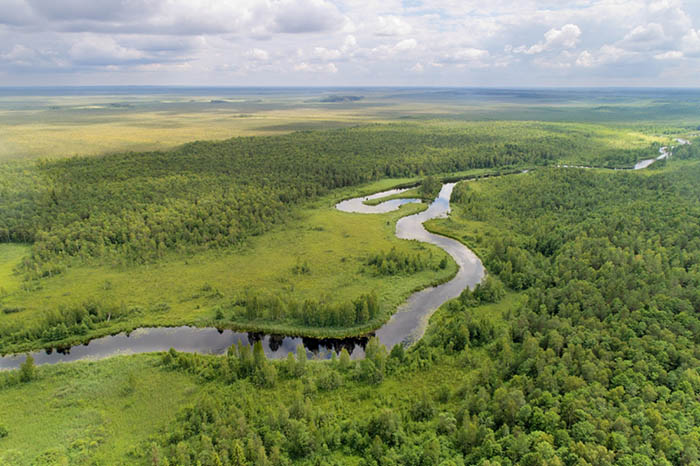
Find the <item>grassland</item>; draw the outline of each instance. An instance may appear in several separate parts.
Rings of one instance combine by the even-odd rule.
[[[360,334],[377,328],[412,291],[446,280],[456,272],[453,262],[445,270],[426,270],[410,275],[376,276],[362,264],[368,256],[395,248],[404,254],[420,254],[437,263],[445,253],[430,246],[396,240],[393,225],[398,218],[423,207],[409,204],[396,213],[374,216],[336,212],[332,205],[340,199],[377,192],[387,188],[419,182],[420,177],[383,180],[356,188],[335,189],[325,197],[288,208],[292,219],[272,227],[272,231],[245,239],[243,247],[229,247],[193,252],[174,247],[155,260],[141,264],[117,265],[111,260],[72,260],[64,273],[23,283],[12,271],[27,251],[26,246],[6,246],[0,269],[8,284],[0,301],[2,309],[10,311],[0,314],[0,332],[17,335],[27,330],[37,330],[31,338],[20,337],[2,347],[4,351],[21,351],[46,345],[63,345],[142,326],[188,325],[230,327],[242,330],[315,336],[339,337]],[[609,161],[621,156],[634,160],[668,141],[670,136],[626,127],[609,127],[584,123],[431,121],[393,125],[377,125],[345,131],[373,141],[389,136],[401,139],[402,134],[417,136],[427,146],[415,149],[421,165],[432,171],[446,163],[440,156],[468,148],[469,140],[482,145],[470,155],[476,163],[491,167],[448,173],[454,177],[482,176],[499,170],[504,161],[525,160],[540,163],[539,152],[551,162],[588,164]],[[383,311],[373,321],[349,327],[312,327],[288,319],[244,318],[232,310],[236,301],[252,292],[302,302],[308,299],[326,303],[347,302],[372,291],[378,295]],[[62,318],[52,318],[57,312],[90,302],[119,310],[119,318],[109,316],[97,327],[63,341],[58,337],[37,338],[42,328],[55,327]],[[488,239],[478,225],[458,225],[452,234],[479,252],[479,241]],[[79,191],[80,174],[71,172],[75,182],[68,183],[77,196],[60,202],[64,206],[86,199]],[[105,197],[111,198],[144,182],[139,172],[132,182],[125,182]],[[105,184],[95,183],[92,187],[101,193],[113,175],[108,169]],[[103,163],[94,157],[86,159],[88,171]],[[409,163],[401,152],[395,166]],[[443,136],[453,147],[429,138]],[[120,158],[115,156],[104,158],[104,166]],[[335,137],[342,132],[328,132],[319,137]],[[86,201],[85,208],[94,213],[96,208]],[[164,181],[160,189],[167,191],[170,181]],[[138,190],[139,195],[151,189],[150,185]],[[300,133],[288,140],[306,136],[310,133]],[[416,191],[408,191],[401,196],[414,196]],[[496,150],[502,159],[493,160]],[[559,157],[551,157],[552,151],[558,151]],[[308,271],[298,274],[301,265]],[[135,162],[125,159],[124,166]]]
[[[489,215],[479,221],[457,202],[452,217],[429,222],[429,229],[457,238],[483,256],[497,236],[510,241],[500,254],[521,253],[518,259],[560,224],[570,227],[571,251],[590,251],[557,261],[563,274],[609,273],[608,277],[581,287],[581,280],[558,284],[576,303],[587,301],[574,293],[586,290],[589,297],[624,274],[636,288],[642,278],[661,290],[653,297],[602,316],[594,313],[616,301],[604,298],[585,309],[533,305],[528,297],[544,296],[559,276],[546,267],[521,268],[529,274],[552,273],[525,293],[510,291],[499,302],[478,306],[446,304],[433,315],[424,339],[405,356],[375,355],[342,370],[338,362],[309,364],[296,376],[284,375],[287,362],[255,362],[257,371],[271,363],[280,374],[272,386],[262,386],[251,376],[227,379],[206,363],[239,359],[213,356],[195,357],[192,369],[165,369],[157,355],[140,355],[38,368],[37,380],[5,385],[0,373],[0,425],[8,430],[0,440],[0,464],[153,464],[163,451],[178,449],[185,440],[199,453],[232,433],[251,459],[250,440],[264,436],[268,453],[280,445],[293,453],[299,444],[308,448],[295,456],[297,463],[362,464],[371,455],[387,463],[442,464],[458,456],[459,464],[540,464],[589,463],[652,464],[650,458],[660,458],[664,464],[693,464],[697,459],[697,358],[692,349],[696,320],[693,315],[697,266],[697,162],[674,161],[641,174],[571,170],[571,181],[563,170],[550,169],[550,181],[537,173],[468,184]],[[432,254],[435,261],[444,253],[428,246],[395,239],[394,221],[423,207],[412,204],[385,215],[345,214],[332,209],[338,199],[379,191],[417,179],[387,179],[360,187],[340,189],[295,209],[291,220],[247,241],[245,247],[184,254],[172,251],[156,263],[128,266],[75,264],[59,276],[39,280],[37,288],[27,290],[12,271],[28,251],[27,245],[0,245],[0,278],[6,286],[2,306],[22,310],[0,315],[0,325],[21,326],[39,322],[53,308],[93,299],[126,307],[134,312],[97,330],[104,333],[139,325],[212,324],[219,304],[251,289],[315,299],[347,299],[374,289],[389,310],[413,289],[450,276],[455,268],[380,278],[362,269],[365,256],[394,247],[408,253]],[[659,133],[603,128],[598,125],[551,125],[591,139],[591,147],[640,148],[669,139]],[[564,198],[582,201],[607,190],[615,218],[628,223],[629,238],[619,238],[606,220],[607,205],[551,208]],[[592,209],[603,220],[594,225],[601,241],[624,241],[619,247],[588,241],[577,233],[579,211],[590,218]],[[513,204],[525,198],[518,217],[500,218],[495,212]],[[641,294],[623,285],[603,290],[625,300]],[[382,441],[372,430],[392,428],[397,438]],[[187,409],[197,403],[213,413],[209,420]],[[594,266],[597,253],[624,258],[616,265],[607,259]],[[466,335],[465,344],[456,350],[449,333]],[[519,228],[528,221],[543,222],[541,232]],[[537,214],[539,208],[565,218],[570,224]],[[670,194],[679,210],[670,212],[664,201]],[[380,382],[364,378],[380,366]],[[322,388],[329,377],[337,382],[334,388]],[[686,249],[687,244],[686,267],[677,266]],[[432,449],[434,461],[421,460]],[[681,242],[675,236],[678,231],[687,232]],[[309,272],[294,272],[303,263]],[[523,189],[509,191],[509,182]],[[687,283],[688,295],[677,283]],[[531,255],[543,264],[539,253]]]
[[[15,272],[16,267],[20,264],[22,257],[29,253],[30,246],[8,243],[0,244],[0,297],[4,297],[10,294],[17,292],[21,287],[22,280]]]
[[[3,408],[0,414],[0,424],[9,430],[8,437],[0,439],[0,465],[51,464],[134,464],[135,458],[128,456],[150,435],[165,427],[173,418],[178,409],[200,390],[192,377],[178,373],[165,371],[158,366],[159,357],[152,354],[112,358],[106,361],[47,366],[39,368],[39,379],[32,383],[0,389],[0,404]]]
[[[323,102],[323,97],[332,91],[323,89],[268,92],[240,89],[211,89],[188,94],[188,89],[171,89],[166,92],[131,91],[117,88],[113,93],[87,89],[79,93],[60,95],[60,91],[25,95],[21,91],[0,93],[0,160],[23,158],[50,158],[111,153],[128,150],[138,151],[168,149],[193,140],[223,139],[235,136],[268,135],[378,122],[415,120],[424,121],[437,119],[459,121],[503,120],[600,123],[616,127],[631,127],[647,133],[663,134],[694,129],[698,126],[696,95],[691,91],[586,91],[516,90],[496,92],[486,89],[359,89],[354,92],[365,98],[356,102]]]

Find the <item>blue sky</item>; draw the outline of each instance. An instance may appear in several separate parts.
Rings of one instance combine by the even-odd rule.
[[[699,86],[700,78],[700,0],[523,0],[519,1],[485,0],[343,0],[0,0],[0,85],[87,85],[112,84],[271,86],[303,85],[506,86]]]

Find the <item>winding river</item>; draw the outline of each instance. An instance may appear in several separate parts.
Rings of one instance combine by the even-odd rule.
[[[257,341],[262,341],[266,356],[276,359],[284,358],[300,344],[305,347],[309,356],[316,358],[328,358],[346,348],[354,358],[362,358],[368,337],[337,339],[320,339],[238,332],[213,328],[183,327],[140,328],[130,333],[122,333],[95,339],[85,344],[59,350],[45,350],[31,353],[38,365],[89,359],[95,360],[117,355],[164,351],[172,347],[179,351],[196,352],[208,354],[224,354],[231,345],[240,343],[251,345]],[[396,225],[396,236],[401,239],[420,241],[436,245],[446,251],[458,265],[458,272],[451,280],[438,286],[426,288],[411,295],[375,334],[386,347],[390,348],[399,343],[410,344],[422,338],[430,315],[445,302],[458,296],[467,287],[473,287],[483,279],[485,271],[480,259],[468,248],[456,240],[428,232],[423,225],[425,221],[435,218],[446,217],[450,211],[450,199],[455,183],[445,183],[438,196],[423,212],[400,218]],[[388,200],[375,205],[367,205],[366,201],[375,200],[402,193],[408,189],[394,189],[367,196],[341,201],[335,206],[338,210],[352,214],[379,214],[393,211],[408,203],[421,203],[420,199],[409,198]],[[17,368],[27,356],[20,354],[0,357],[0,370]],[[672,148],[662,147],[658,157],[641,161],[634,166],[635,170],[642,169],[671,155]],[[684,140],[677,140],[681,144],[690,144]]]
[[[443,185],[438,196],[427,209],[419,213],[401,218],[396,225],[396,236],[401,239],[422,241],[433,244],[445,250],[455,261],[459,268],[456,276],[446,283],[419,291],[410,296],[406,302],[400,306],[388,322],[377,330],[375,334],[386,347],[390,348],[399,343],[410,344],[423,336],[429,316],[445,302],[458,296],[467,286],[472,287],[481,281],[485,272],[483,265],[477,256],[468,248],[456,240],[428,232],[422,224],[428,220],[447,216],[450,211],[450,199],[455,183],[448,183]],[[364,198],[356,198],[336,204],[336,208],[345,212],[367,214],[382,213],[397,209],[406,202],[420,202],[420,199],[393,199],[372,207],[363,203],[367,200],[376,199],[401,192],[404,190],[393,190],[380,193]]]
[[[337,339],[320,339],[238,332],[213,328],[183,327],[142,328],[131,332],[97,338],[85,344],[63,349],[38,351],[31,353],[37,365],[76,361],[86,359],[96,360],[116,355],[163,351],[173,348],[179,351],[197,352],[208,354],[224,354],[230,345],[241,343],[251,345],[260,339],[268,358],[284,358],[300,344],[304,345],[310,357],[327,358],[345,348],[356,358],[362,358],[368,337]],[[458,273],[448,282],[416,292],[402,305],[386,324],[379,328],[375,333],[383,344],[389,348],[398,343],[410,344],[420,338],[424,333],[428,318],[442,303],[457,296],[468,286],[473,286],[481,280],[484,274],[484,268],[477,256],[458,241],[428,232],[423,226],[423,222],[433,218],[444,217],[450,212],[450,199],[455,183],[446,183],[442,188],[438,196],[427,209],[419,213],[401,218],[396,225],[396,237],[403,239],[427,242],[442,248],[456,260],[459,267]],[[393,189],[368,196],[341,201],[335,206],[338,210],[354,214],[379,214],[396,210],[406,203],[420,203],[421,199],[393,199],[371,206],[364,203],[369,200],[379,199],[403,192],[406,189]],[[25,354],[0,356],[0,369],[16,369],[26,358]]]

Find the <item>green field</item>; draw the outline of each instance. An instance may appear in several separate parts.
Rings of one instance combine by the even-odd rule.
[[[83,363],[42,367],[39,372],[39,380],[34,383],[1,389],[2,409],[0,424],[10,429],[10,435],[0,441],[0,464],[128,464],[136,460],[129,453],[139,452],[139,446],[146,437],[171,423],[173,413],[201,390],[191,376],[163,371],[158,365],[159,357],[148,355],[112,358],[98,363]]]
[[[225,139],[236,136],[283,134],[293,131],[343,127],[378,122],[445,119],[460,121],[506,120],[597,123],[609,126],[632,126],[643,132],[662,133],[679,128],[685,131],[698,127],[698,108],[692,93],[658,91],[654,94],[647,91],[561,91],[551,90],[506,92],[501,97],[486,90],[428,89],[419,90],[363,89],[356,92],[364,98],[356,102],[322,102],[330,91],[314,90],[258,94],[240,89],[216,90],[198,95],[188,95],[186,89],[171,89],[169,93],[56,95],[0,96],[0,160],[28,158],[53,158],[111,153],[129,150],[139,151],[168,149],[193,140]]]

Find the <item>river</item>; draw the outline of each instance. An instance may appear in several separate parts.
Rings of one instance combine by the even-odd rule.
[[[251,345],[260,339],[267,356],[273,359],[284,358],[300,344],[304,345],[310,357],[327,358],[345,348],[356,359],[364,356],[364,348],[369,337],[338,339],[321,339],[262,334],[183,326],[175,327],[142,328],[131,332],[97,338],[83,345],[77,345],[70,348],[36,351],[31,353],[37,365],[82,360],[95,360],[117,355],[164,351],[172,347],[179,351],[196,352],[208,354],[224,354],[230,345],[240,343]],[[476,285],[484,275],[484,268],[476,255],[458,241],[428,232],[422,223],[432,218],[445,217],[450,212],[450,199],[455,183],[446,183],[442,188],[438,196],[427,209],[419,213],[401,218],[396,225],[396,236],[402,239],[422,241],[437,245],[450,254],[459,266],[458,274],[449,281],[439,286],[426,288],[411,295],[386,324],[379,328],[376,333],[382,343],[390,348],[397,343],[409,344],[421,337],[427,324],[427,319],[443,302],[458,296],[465,287]],[[335,206],[339,210],[354,214],[379,214],[393,211],[408,203],[420,203],[421,199],[392,199],[373,206],[364,203],[369,200],[379,199],[404,192],[406,189],[393,189],[368,196],[341,201]],[[0,356],[0,369],[16,369],[25,360],[26,354]]]

